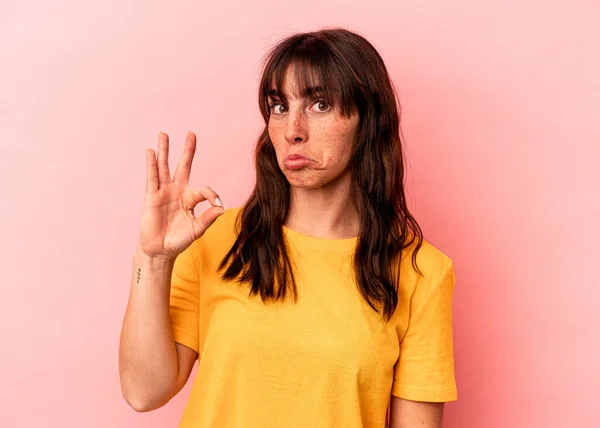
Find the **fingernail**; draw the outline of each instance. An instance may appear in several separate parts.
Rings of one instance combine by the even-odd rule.
[[[217,197],[215,200],[215,201],[217,205],[218,206],[223,207],[221,200]]]

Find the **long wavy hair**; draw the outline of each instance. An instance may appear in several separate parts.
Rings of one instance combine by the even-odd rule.
[[[408,210],[403,183],[405,169],[396,93],[383,61],[374,47],[362,36],[342,28],[331,28],[313,32],[297,33],[282,40],[268,52],[264,60],[258,95],[259,107],[266,125],[256,144],[255,153],[256,183],[253,191],[236,218],[236,240],[219,265],[223,280],[236,280],[251,284],[250,295],[260,294],[263,300],[283,300],[290,292],[296,301],[298,294],[282,226],[287,216],[290,199],[290,185],[279,167],[273,145],[268,132],[270,109],[267,99],[273,86],[281,95],[284,75],[290,64],[295,67],[299,91],[318,85],[322,88],[318,98],[339,109],[347,118],[358,111],[360,118],[359,130],[350,163],[352,187],[352,198],[356,204],[360,219],[360,230],[354,254],[354,270],[356,282],[361,294],[371,307],[388,322],[398,305],[399,263],[403,250],[417,240],[417,244],[412,256],[412,262],[417,272],[421,274],[416,263],[416,254],[422,245],[423,237],[420,227]]]

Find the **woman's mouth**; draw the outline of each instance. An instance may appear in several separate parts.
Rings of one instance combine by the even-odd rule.
[[[313,162],[313,161],[306,157],[302,155],[298,154],[294,154],[286,157],[283,164],[286,169],[294,170],[299,169]]]

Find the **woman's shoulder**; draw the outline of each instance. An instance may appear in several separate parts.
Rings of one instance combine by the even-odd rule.
[[[417,246],[416,240],[409,246],[403,252],[400,265],[400,282],[402,292],[411,296],[412,300],[423,300],[438,286],[447,286],[452,287],[454,283],[454,269],[452,259],[441,249],[426,239],[423,239],[422,243],[415,256],[415,263],[413,261],[413,253]],[[418,273],[414,265],[417,266],[421,274]]]
[[[429,276],[435,276],[447,269],[448,265],[452,263],[452,259],[439,247],[435,245],[430,241],[424,238],[416,255],[416,261],[419,267],[423,271],[427,271]],[[403,264],[412,264],[413,251],[417,249],[417,240],[416,240],[408,246],[403,252],[402,261]]]

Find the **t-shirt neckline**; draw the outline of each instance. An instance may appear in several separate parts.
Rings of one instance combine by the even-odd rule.
[[[352,253],[354,250],[359,237],[355,237],[338,239],[322,238],[306,235],[291,229],[284,225],[282,225],[282,229],[290,244],[302,249],[324,253]]]

